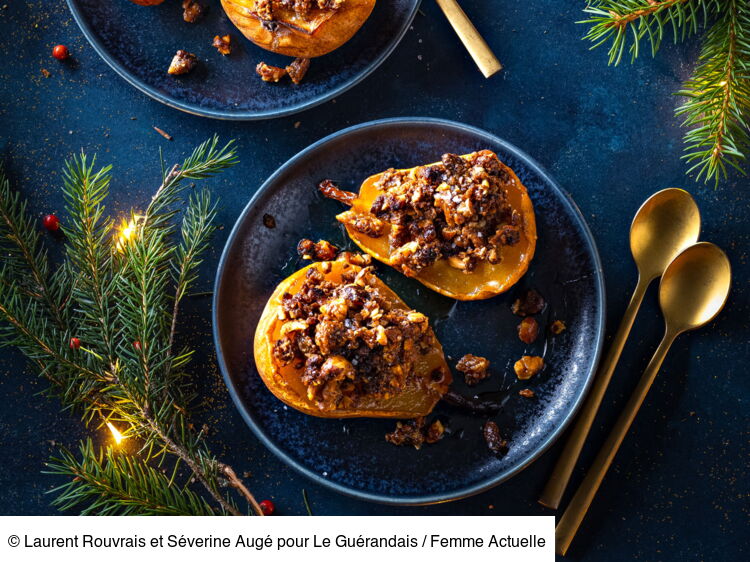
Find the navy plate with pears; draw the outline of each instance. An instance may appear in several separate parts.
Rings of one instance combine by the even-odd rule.
[[[322,485],[359,498],[394,504],[422,504],[452,500],[481,492],[513,476],[539,456],[560,435],[583,400],[600,356],[604,324],[604,286],[598,254],[590,231],[575,204],[538,165],[523,152],[490,133],[449,121],[419,118],[374,121],[340,131],[310,146],[287,162],[263,184],[236,222],[220,261],[214,295],[214,334],[221,369],[238,410],[259,439],[285,462]],[[335,218],[342,204],[322,197],[316,188],[322,179],[333,179],[344,189],[355,191],[366,177],[390,168],[403,168],[436,161],[446,152],[464,154],[483,149],[494,151],[514,171],[526,187],[534,205],[538,236],[536,254],[527,273],[510,291],[486,300],[460,302],[443,296],[383,264],[376,265],[376,273],[412,308],[427,314],[451,366],[467,352],[490,359],[492,376],[475,387],[467,387],[457,372],[451,389],[471,402],[491,407],[478,413],[441,401],[429,418],[438,417],[446,426],[446,435],[440,442],[417,449],[388,444],[383,437],[396,426],[394,420],[361,418],[341,420],[311,417],[286,406],[264,386],[253,361],[253,336],[264,305],[278,283],[305,264],[294,251],[300,238],[325,239],[341,247],[356,250]],[[516,331],[520,318],[511,312],[511,303],[531,287],[543,295],[548,304],[538,316],[541,328],[539,339],[529,346],[521,342]],[[547,368],[527,382],[516,380],[513,363],[523,355],[543,355]],[[506,454],[493,454],[486,443],[481,429],[487,420],[496,421],[509,445]],[[568,328],[558,336],[549,335],[548,327],[554,319],[562,319]],[[533,389],[532,399],[517,394],[523,388]]]
[[[183,22],[181,2],[165,2],[157,6],[139,6],[128,0],[68,0],[71,11],[87,39],[103,59],[125,80],[151,97],[167,105],[197,115],[230,120],[256,120],[290,115],[330,100],[360,82],[380,65],[395,48],[408,29],[418,9],[419,0],[379,0],[366,22],[348,42],[331,53],[314,59],[303,81],[297,86],[287,79],[274,84],[263,82],[254,69],[260,61],[283,67],[291,62],[291,58],[271,53],[246,40],[225,14],[219,2],[212,2],[206,14],[196,23]],[[199,62],[193,71],[183,76],[171,76],[166,73],[171,60],[178,48],[196,54]],[[215,35],[232,35],[232,54],[223,58],[211,44]]]

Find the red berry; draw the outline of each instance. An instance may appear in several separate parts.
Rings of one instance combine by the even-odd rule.
[[[267,516],[273,515],[275,511],[275,506],[271,500],[264,500],[259,503],[262,513]]]
[[[135,340],[132,345],[137,351],[141,351],[142,348],[141,343],[139,340]]]
[[[76,337],[72,337],[69,341],[69,345],[70,349],[74,350],[78,350],[79,349],[81,344],[80,339]]]
[[[59,229],[60,223],[59,219],[54,214],[50,214],[43,217],[42,223],[44,227],[49,231],[56,231]]]
[[[59,60],[63,60],[67,59],[70,55],[68,48],[64,45],[56,45],[52,51],[52,56]]]

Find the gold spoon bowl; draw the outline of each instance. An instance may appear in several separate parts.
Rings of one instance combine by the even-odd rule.
[[[631,252],[638,268],[638,281],[630,302],[595,379],[590,392],[570,433],[564,449],[559,458],[539,501],[543,505],[554,509],[558,507],[619,359],[646,291],[651,282],[662,274],[675,257],[698,240],[700,229],[700,215],[697,205],[689,193],[681,189],[671,188],[654,193],[638,210],[631,226],[630,235]]]

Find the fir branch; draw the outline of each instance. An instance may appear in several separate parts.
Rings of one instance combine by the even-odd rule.
[[[43,246],[34,220],[27,211],[27,204],[18,193],[11,190],[9,181],[3,169],[0,165],[0,248],[5,266],[12,271],[13,276],[19,281],[17,288],[28,296],[45,304],[49,314],[59,328],[66,322],[66,294],[69,288],[69,280],[66,276],[66,271],[62,269],[58,275],[50,277],[47,253]]]
[[[727,176],[727,164],[744,173],[741,164],[750,146],[750,137],[746,116],[750,111],[750,7],[746,2],[738,0],[725,0],[722,17],[713,24],[705,39],[698,66],[679,94],[689,98],[675,113],[684,117],[683,126],[692,128],[685,136],[686,154],[683,158],[692,165],[687,172],[697,171],[696,179],[713,180],[718,184],[720,178]]]
[[[172,355],[180,302],[197,278],[197,269],[203,261],[198,257],[207,250],[209,240],[215,229],[213,224],[216,214],[216,207],[211,200],[210,192],[204,190],[195,195],[191,195],[182,223],[181,234],[181,241],[172,264],[174,281],[176,286],[173,305],[172,318],[169,335],[168,352]],[[180,367],[186,359],[185,354],[177,358]],[[172,367],[170,363],[168,370]]]
[[[81,515],[216,515],[214,511],[204,499],[187,488],[176,487],[166,475],[142,461],[129,455],[115,451],[110,447],[95,452],[93,442],[89,439],[80,444],[80,460],[67,449],[60,449],[60,456],[52,459],[48,464],[46,473],[70,477],[69,482],[50,491],[58,496],[51,502],[63,512],[77,508]]]
[[[641,41],[645,38],[651,43],[652,56],[658,50],[665,33],[665,27],[671,27],[675,42],[695,33],[702,26],[711,26],[704,37],[698,66],[678,94],[689,98],[675,112],[684,118],[682,125],[691,128],[684,137],[686,154],[682,157],[691,165],[686,173],[696,172],[696,180],[714,180],[717,184],[722,177],[726,177],[730,166],[741,173],[745,173],[742,166],[750,146],[750,134],[747,118],[750,108],[750,4],[743,0],[592,0],[584,10],[590,17],[580,23],[592,24],[584,38],[593,41],[592,49],[609,42],[609,64],[619,64],[626,49],[630,51],[632,61],[638,56]]]
[[[68,240],[67,254],[70,259],[70,267],[78,273],[72,294],[80,316],[75,336],[83,341],[84,345],[106,360],[108,366],[115,360],[115,337],[112,312],[115,308],[112,303],[115,286],[112,273],[112,256],[109,243],[109,237],[113,227],[113,221],[105,216],[104,201],[109,193],[111,165],[95,171],[96,158],[90,161],[83,154],[66,162],[63,191],[70,220],[63,224],[63,228]]]
[[[601,0],[590,4],[583,10],[591,17],[578,23],[593,24],[584,38],[593,41],[592,49],[611,41],[609,52],[609,64],[618,65],[621,61],[626,49],[631,53],[631,62],[640,54],[640,42],[646,37],[650,43],[652,56],[657,52],[665,34],[665,27],[671,28],[675,42],[697,32],[698,28],[717,7],[718,0]]]
[[[215,209],[206,193],[191,198],[183,224],[183,242],[178,248],[172,240],[173,218],[178,210],[185,179],[203,179],[221,171],[237,161],[231,143],[220,149],[215,137],[197,148],[181,166],[163,174],[162,183],[147,209],[147,214],[134,223],[134,235],[120,245],[121,253],[112,251],[113,222],[103,214],[109,183],[109,167],[95,170],[95,162],[82,155],[68,163],[65,173],[65,193],[71,220],[65,230],[68,237],[66,264],[51,275],[39,266],[53,301],[64,294],[63,281],[75,278],[72,301],[65,305],[61,329],[55,328],[43,310],[43,292],[29,296],[20,282],[23,278],[16,262],[0,266],[0,316],[8,325],[1,330],[5,343],[18,346],[52,384],[66,408],[81,408],[85,424],[116,422],[126,436],[142,440],[138,459],[116,461],[95,456],[91,447],[81,449],[83,457],[77,467],[95,480],[76,476],[62,491],[61,505],[71,507],[91,495],[97,473],[143,482],[146,475],[165,494],[175,494],[174,479],[181,464],[187,467],[225,514],[241,515],[231,497],[219,491],[226,478],[257,513],[261,509],[231,469],[212,456],[201,432],[194,432],[186,414],[195,394],[182,369],[190,352],[171,357],[177,304],[195,277],[201,253],[206,250]],[[6,226],[30,247],[30,256],[43,256],[31,222],[25,219],[25,206],[5,183],[0,190],[0,207],[10,210]],[[110,494],[110,500],[91,503],[85,512],[110,513],[119,501],[129,513],[149,512],[167,501],[147,505]],[[171,479],[152,479],[149,462],[157,458],[161,465],[168,452],[175,459]],[[78,349],[67,346],[73,333],[85,343]],[[71,455],[59,466],[74,467]]]

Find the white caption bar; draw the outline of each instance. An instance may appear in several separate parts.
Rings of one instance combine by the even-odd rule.
[[[205,517],[14,517],[0,517],[0,561],[48,562],[53,555],[56,562],[112,562],[122,560],[145,562],[171,560],[177,555],[180,562],[205,561],[207,556],[216,555],[223,562],[258,560],[272,562],[288,560],[290,556],[304,556],[307,562],[351,562],[354,556],[357,562],[415,560],[415,555],[431,562],[456,562],[457,557],[474,562],[546,562],[554,560],[554,520],[553,516],[525,517],[476,516],[310,517],[221,518]]]

